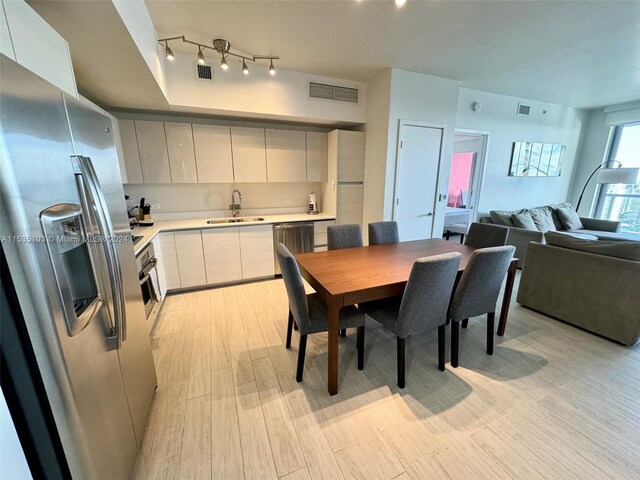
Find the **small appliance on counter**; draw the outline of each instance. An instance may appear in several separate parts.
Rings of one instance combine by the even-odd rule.
[[[145,203],[145,198],[143,197],[140,202],[138,209],[138,226],[151,226],[154,224],[152,220],[150,211],[151,207],[149,203]]]
[[[309,194],[308,199],[308,211],[307,213],[311,215],[319,214],[319,212],[316,198],[316,194],[313,191]]]

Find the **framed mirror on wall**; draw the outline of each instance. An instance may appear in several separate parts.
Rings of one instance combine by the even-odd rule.
[[[509,172],[509,176],[520,176],[539,177],[560,176],[562,172],[562,168],[566,152],[566,145],[535,142],[513,142],[511,154],[511,160]]]

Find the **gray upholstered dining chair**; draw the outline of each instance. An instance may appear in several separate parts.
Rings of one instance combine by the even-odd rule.
[[[398,223],[394,221],[384,221],[382,222],[374,222],[368,224],[369,245],[374,245],[394,243],[399,243]]]
[[[502,246],[506,245],[509,232],[508,227],[493,224],[483,223],[472,223],[469,228],[464,244],[470,246],[477,248],[482,248]]]
[[[452,299],[448,315],[452,323],[451,342],[451,367],[457,367],[459,362],[459,334],[460,322],[466,322],[471,317],[487,314],[487,354],[493,355],[495,309],[502,284],[515,251],[515,246],[508,246],[492,247],[479,249],[473,252],[462,274]]]
[[[327,248],[330,250],[359,247],[363,246],[362,234],[360,225],[354,224],[345,224],[343,225],[329,226],[327,229]]]
[[[290,349],[294,321],[298,327],[300,338],[296,376],[296,381],[301,382],[303,378],[303,373],[307,339],[307,335],[320,332],[326,332],[328,328],[328,315],[327,307],[323,300],[315,293],[307,295],[305,291],[302,277],[295,259],[286,247],[281,242],[277,247],[277,256],[285,285],[289,302],[289,312],[286,343],[286,348]],[[341,308],[339,321],[341,329],[352,328],[357,328],[357,347],[358,369],[362,370],[364,366],[365,315],[355,306]]]
[[[378,322],[396,334],[397,340],[397,380],[399,388],[405,388],[405,341],[408,336],[417,334],[432,328],[438,327],[438,368],[444,372],[445,352],[445,327],[450,297],[462,254],[455,252],[445,254],[428,257],[416,260],[413,266],[401,301],[385,300],[375,301],[359,304],[359,308],[374,320]]]
[[[362,234],[360,225],[354,224],[345,224],[343,225],[329,226],[327,229],[327,249],[332,250],[349,248],[362,247],[363,245]],[[342,337],[346,337],[346,329],[341,329],[340,334]]]

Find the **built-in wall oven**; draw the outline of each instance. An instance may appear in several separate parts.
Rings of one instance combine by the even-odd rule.
[[[157,301],[158,293],[154,285],[157,280],[157,274],[156,267],[157,261],[153,246],[151,243],[136,257],[140,286],[145,308],[145,313],[147,320]]]

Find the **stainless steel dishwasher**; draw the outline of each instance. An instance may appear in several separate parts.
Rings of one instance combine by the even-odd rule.
[[[273,225],[274,249],[276,249],[279,243],[283,243],[289,250],[292,254],[313,252],[314,236],[313,222],[297,222],[293,223],[282,223]],[[275,268],[276,275],[281,273],[277,258],[277,252],[274,250]]]

